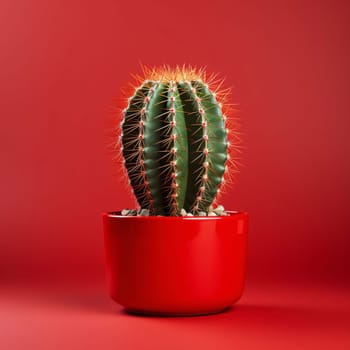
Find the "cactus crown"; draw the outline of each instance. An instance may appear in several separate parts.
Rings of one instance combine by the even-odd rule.
[[[139,207],[149,210],[152,215],[178,216],[182,208],[195,215],[200,211],[208,212],[210,207],[215,203],[224,183],[231,177],[235,163],[230,155],[233,145],[229,140],[231,132],[228,127],[226,99],[230,91],[221,89],[222,81],[213,76],[208,76],[204,70],[185,66],[172,69],[166,65],[160,68],[143,68],[144,76],[135,76],[138,84],[123,111],[119,139],[122,160]]]

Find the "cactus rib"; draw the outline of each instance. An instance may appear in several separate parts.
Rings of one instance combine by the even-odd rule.
[[[144,208],[151,209],[153,205],[153,200],[149,190],[149,183],[146,175],[144,161],[144,127],[145,123],[147,106],[153,95],[156,84],[151,82],[145,82],[140,88],[136,90],[135,95],[131,98],[128,106],[125,110],[122,125],[122,135],[124,163],[127,169],[130,183],[141,207]]]

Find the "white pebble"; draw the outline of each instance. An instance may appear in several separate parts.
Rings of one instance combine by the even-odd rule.
[[[224,211],[224,207],[221,205],[217,206],[214,210],[214,212],[218,215],[222,215],[222,214]]]
[[[182,216],[186,216],[187,214],[186,210],[185,209],[181,209],[180,214]]]
[[[217,214],[215,212],[211,211],[208,213],[208,216],[217,216]]]
[[[139,213],[139,216],[149,216],[149,209],[141,209]]]
[[[121,215],[123,216],[127,216],[128,215],[130,210],[126,209],[124,209],[121,211]]]
[[[207,216],[207,214],[205,212],[201,211],[199,211],[198,216]]]
[[[191,213],[187,213],[186,217],[187,216],[193,216],[193,214]]]

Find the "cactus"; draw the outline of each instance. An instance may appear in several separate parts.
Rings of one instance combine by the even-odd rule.
[[[224,100],[226,93],[214,86],[212,76],[207,82],[204,70],[186,67],[172,69],[166,66],[158,69],[144,69],[145,77],[139,78],[140,84],[129,99],[127,107],[123,110],[120,137],[120,148],[123,160],[133,192],[141,208],[148,209],[152,215],[177,216],[182,210],[197,215],[200,211],[208,212],[217,198],[222,184],[226,181],[232,162],[229,155],[230,151],[229,132],[226,119],[220,99]]]

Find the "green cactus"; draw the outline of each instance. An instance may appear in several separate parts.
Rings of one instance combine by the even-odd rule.
[[[203,80],[192,75],[188,77],[182,70],[180,74],[174,74],[169,78],[158,74],[158,79],[154,79],[155,74],[150,74],[151,78],[142,82],[128,102],[128,107],[124,109],[121,130],[122,155],[131,186],[141,208],[149,209],[152,215],[176,216],[180,214],[181,208],[196,215],[200,211],[208,212],[216,197],[222,184],[227,167],[229,142],[227,129],[221,105],[217,100],[216,95]]]

